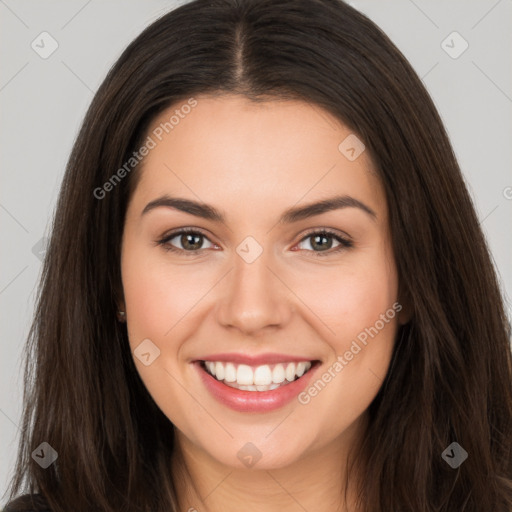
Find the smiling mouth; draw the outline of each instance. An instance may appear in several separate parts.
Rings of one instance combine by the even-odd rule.
[[[218,381],[230,387],[241,390],[258,392],[269,391],[283,387],[299,379],[305,375],[314,367],[321,363],[315,359],[314,361],[291,362],[268,365],[251,366],[243,364],[238,364],[229,362],[211,361],[200,361],[200,365],[203,370]]]

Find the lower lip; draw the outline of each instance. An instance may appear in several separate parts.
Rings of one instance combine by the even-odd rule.
[[[196,361],[194,363],[200,374],[201,379],[211,394],[221,403],[234,410],[241,412],[269,412],[280,408],[290,402],[305,389],[313,374],[319,365],[317,361],[301,378],[273,390],[259,392],[257,391],[245,391],[230,387],[217,380],[203,369],[200,362]]]

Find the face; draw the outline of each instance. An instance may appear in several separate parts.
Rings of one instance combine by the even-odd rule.
[[[248,467],[256,455],[259,468],[278,468],[339,444],[356,431],[388,370],[397,327],[401,321],[397,274],[391,247],[385,196],[368,155],[350,130],[321,108],[297,101],[272,101],[256,104],[240,96],[197,97],[193,109],[175,105],[156,119],[147,134],[153,142],[140,170],[141,176],[128,207],[122,242],[122,280],[129,341],[137,370],[155,402],[176,427],[179,441],[211,460],[234,467]]]

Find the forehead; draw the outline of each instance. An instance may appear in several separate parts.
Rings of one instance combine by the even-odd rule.
[[[377,210],[384,199],[382,190],[371,160],[359,138],[331,114],[320,107],[303,101],[273,100],[257,103],[240,96],[227,95],[218,97],[199,96],[194,99],[195,107],[186,107],[192,103],[186,99],[177,103],[160,114],[152,123],[147,134],[153,140],[154,146],[144,158],[134,200],[148,201],[163,193],[175,193],[204,200],[211,198],[225,210],[232,206],[268,206],[268,202],[288,206],[302,199],[306,202],[338,193],[358,195]]]

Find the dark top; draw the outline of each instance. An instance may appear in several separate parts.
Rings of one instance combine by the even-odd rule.
[[[40,494],[25,494],[15,499],[6,505],[2,512],[52,512],[48,505],[46,499]]]

